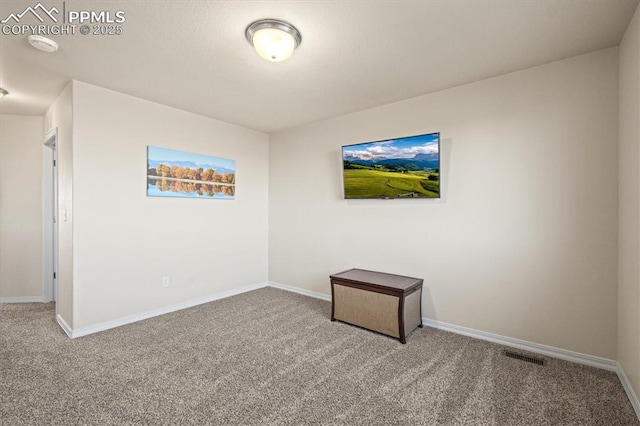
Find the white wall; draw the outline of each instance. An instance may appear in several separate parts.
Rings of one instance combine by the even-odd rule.
[[[620,68],[619,73],[619,139],[620,143],[619,160],[619,295],[618,338],[618,360],[637,396],[640,396],[640,176],[639,172],[640,166],[640,7],[636,12],[619,47]]]
[[[610,359],[616,359],[617,271],[617,146],[617,50],[609,49],[385,106],[276,133],[270,137],[269,270],[271,281],[329,294],[329,274],[356,267],[425,278],[423,317]],[[342,194],[341,145],[437,131],[441,131],[442,200],[344,200]]]
[[[74,328],[79,328],[163,307],[267,280],[267,260],[268,138],[266,134],[246,129],[79,82],[73,82],[73,96],[74,298]],[[236,160],[237,186],[235,200],[181,199],[146,196],[146,149],[148,145],[157,146]],[[161,288],[162,276],[169,276],[172,284],[167,288]]]
[[[43,118],[39,116],[22,116],[1,114],[0,119],[0,299],[11,300],[18,298],[36,298],[42,298],[42,168]]]

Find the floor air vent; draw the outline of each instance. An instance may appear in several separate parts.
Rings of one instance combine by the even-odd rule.
[[[545,364],[545,360],[540,358],[533,357],[510,351],[504,351],[504,355],[511,358],[520,360],[535,364],[544,366]]]

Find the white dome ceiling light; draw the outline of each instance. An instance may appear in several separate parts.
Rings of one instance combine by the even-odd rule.
[[[58,44],[54,41],[48,38],[42,36],[36,35],[31,35],[27,37],[29,42],[34,48],[48,53],[52,53],[58,50]]]
[[[284,21],[273,19],[265,19],[254,22],[247,27],[245,33],[247,39],[254,47],[260,56],[269,61],[278,62],[286,60],[301,43],[301,34],[294,26]]]

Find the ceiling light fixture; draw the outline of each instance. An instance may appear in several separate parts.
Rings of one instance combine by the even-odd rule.
[[[58,50],[58,44],[54,41],[48,38],[42,36],[36,35],[31,35],[27,37],[29,42],[34,48],[48,53],[52,53]]]
[[[2,88],[0,88],[0,99],[1,99],[5,96],[9,94],[9,92]]]
[[[300,44],[302,38],[300,32],[292,25],[284,21],[273,19],[265,19],[254,22],[247,27],[245,33],[247,39],[254,47],[260,56],[267,60],[274,62],[278,62],[286,60]]]

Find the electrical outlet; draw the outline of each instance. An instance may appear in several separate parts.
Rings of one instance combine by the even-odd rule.
[[[170,286],[170,280],[169,276],[164,276],[162,279],[162,287],[165,288]]]

